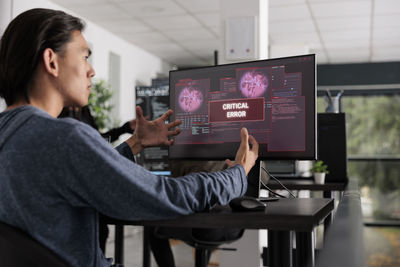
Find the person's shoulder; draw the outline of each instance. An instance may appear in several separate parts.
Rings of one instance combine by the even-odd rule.
[[[97,134],[97,131],[88,125],[73,118],[55,118],[51,116],[47,113],[41,110],[36,108],[37,109],[30,109],[33,114],[31,121],[35,129],[39,130],[40,129],[48,133],[56,134],[59,136],[63,136],[68,135],[72,133],[78,134],[84,132],[90,135]]]
[[[59,128],[64,130],[65,131],[72,132],[79,135],[81,134],[92,135],[98,135],[98,133],[94,128],[87,124],[73,118],[57,118],[55,123],[56,123]]]

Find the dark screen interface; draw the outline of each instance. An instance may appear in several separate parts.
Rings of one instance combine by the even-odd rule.
[[[254,136],[260,145],[259,154],[260,158],[269,159],[315,159],[315,55],[300,56],[223,65],[211,67],[174,71],[170,71],[170,104],[174,112],[174,119],[182,119],[181,134],[175,137],[175,143],[170,149],[170,158],[217,159],[234,158],[240,142],[240,129],[245,126],[250,134]]]

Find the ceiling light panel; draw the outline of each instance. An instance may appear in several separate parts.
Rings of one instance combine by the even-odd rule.
[[[203,24],[209,27],[220,27],[221,23],[221,17],[219,12],[214,12],[216,13],[198,13],[194,14],[196,18],[200,20]]]
[[[175,61],[177,57],[182,58],[186,58],[192,61],[193,63],[193,55],[190,53],[186,51],[181,51],[183,50],[169,53],[161,53],[163,58],[167,59],[169,61]]]
[[[373,41],[374,46],[382,44],[383,45],[389,45],[387,44],[395,45],[400,48],[400,30],[393,30],[392,28],[388,28],[386,29],[382,29],[378,30],[374,29],[373,36]]]
[[[135,42],[133,43],[139,44],[146,45],[154,43],[168,43],[170,40],[166,37],[159,33],[155,32],[150,32],[152,33],[138,33],[140,34],[128,35],[124,37],[129,38],[129,40]]]
[[[325,3],[329,2],[333,3],[332,2],[336,3],[341,2],[347,2],[350,0],[305,0],[308,2],[313,4],[318,3]],[[372,1],[370,0],[355,0],[358,1]]]
[[[354,17],[365,16],[370,16],[371,12],[371,1],[362,0],[362,1],[329,2],[319,3],[312,3],[310,4],[314,17],[319,18],[342,17],[350,16]]]
[[[124,20],[113,20],[99,21],[99,24],[108,30],[116,34],[135,34],[140,33],[151,32],[152,30],[151,28],[139,21],[134,19],[126,19]]]
[[[316,19],[319,29],[321,33],[333,31],[335,32],[340,31],[366,31],[370,30],[371,19],[370,16],[364,16],[360,17],[352,17],[330,18],[322,18]]]
[[[309,10],[306,5],[289,5],[291,6],[286,6],[270,7],[269,10],[269,20],[270,22],[275,21],[287,21],[299,19],[303,19],[310,18],[311,16]]]
[[[195,19],[192,16],[188,15],[181,15],[177,16],[174,16],[162,18],[143,18],[144,21],[155,28],[161,31],[170,30],[181,29],[185,29],[196,28],[201,27],[201,24]]]
[[[178,45],[173,43],[166,43],[162,44],[154,43],[153,44],[149,44],[146,46],[146,50],[151,51],[156,51],[160,53],[166,53],[164,54],[175,53],[179,53],[183,51],[184,49]]]
[[[221,27],[212,27],[210,30],[214,33],[216,38],[219,38],[221,35]]]
[[[192,28],[177,30],[168,30],[164,31],[164,34],[168,36],[172,39],[176,41],[180,41],[195,40],[209,39],[213,38],[213,34],[209,31],[201,27],[197,28]]]
[[[130,17],[129,15],[121,11],[121,9],[114,5],[108,4],[101,4],[97,5],[98,4],[85,8],[77,8],[73,9],[76,13],[95,22],[102,21],[102,20],[129,19]]]
[[[305,4],[306,0],[269,0],[269,5],[270,7],[281,6],[289,6],[295,4]]]
[[[400,15],[376,15],[378,16],[374,16],[374,29],[387,29],[389,28],[395,30],[400,30]]]
[[[374,5],[374,14],[377,15],[396,14],[400,14],[400,1],[398,0],[375,0]]]
[[[214,49],[219,49],[220,43],[220,41],[215,39],[203,39],[205,40],[197,41],[191,41],[193,40],[187,41],[182,41],[181,44],[184,47],[189,50],[198,50],[205,51],[209,50],[210,52],[216,50]]]
[[[278,23],[271,23],[269,26],[269,30],[270,34],[279,33],[294,33],[315,32],[315,29],[316,31],[314,24],[311,19],[311,18],[307,19],[301,20],[283,21]]]
[[[320,40],[316,32],[312,32],[308,33],[304,33],[298,34],[294,33],[278,33],[272,34],[270,35],[273,41],[273,44],[276,45],[298,44],[302,44],[307,45],[311,47],[319,47],[320,45]]]
[[[192,13],[211,12],[219,11],[220,9],[220,0],[174,0],[175,2],[183,7],[188,11]]]
[[[399,46],[391,46],[387,47],[383,47],[375,48],[373,51],[372,56],[372,60],[377,61],[399,61],[400,57],[400,49],[397,47]]]
[[[180,15],[187,13],[180,6],[169,0],[159,0],[157,1],[124,2],[117,5],[120,7],[132,16],[138,18],[153,18],[169,16]]]
[[[341,49],[328,49],[329,59],[330,57],[330,63],[355,63],[368,62],[369,60],[370,53],[370,49],[366,48],[353,47],[355,48],[347,47],[349,48]]]
[[[361,40],[368,41],[370,38],[370,31],[368,30],[340,30],[342,31],[337,31],[321,32],[322,39],[325,41],[342,41],[340,42],[355,40]]]
[[[324,44],[327,49],[336,49],[355,48],[364,48],[369,49],[370,47],[370,42],[369,38],[359,38],[361,39],[357,39],[342,41],[336,40],[328,41],[324,41]]]
[[[61,6],[69,8],[71,7],[82,6],[90,6],[94,4],[98,5],[107,4],[110,2],[107,0],[84,0],[86,1],[78,0],[53,0],[51,1],[58,4]]]

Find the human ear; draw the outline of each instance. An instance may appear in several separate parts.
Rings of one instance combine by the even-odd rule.
[[[59,67],[58,63],[59,57],[51,48],[46,48],[43,53],[43,64],[46,71],[51,75],[55,77],[58,77],[59,73]]]

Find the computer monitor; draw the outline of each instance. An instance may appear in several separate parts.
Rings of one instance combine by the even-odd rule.
[[[170,106],[174,111],[172,118],[182,120],[180,135],[176,136],[174,145],[169,148],[169,159],[219,159],[234,158],[240,143],[240,129],[245,126],[250,134],[254,136],[260,145],[259,152],[259,159],[316,159],[316,63],[314,54],[214,66],[174,71],[170,71]]]

